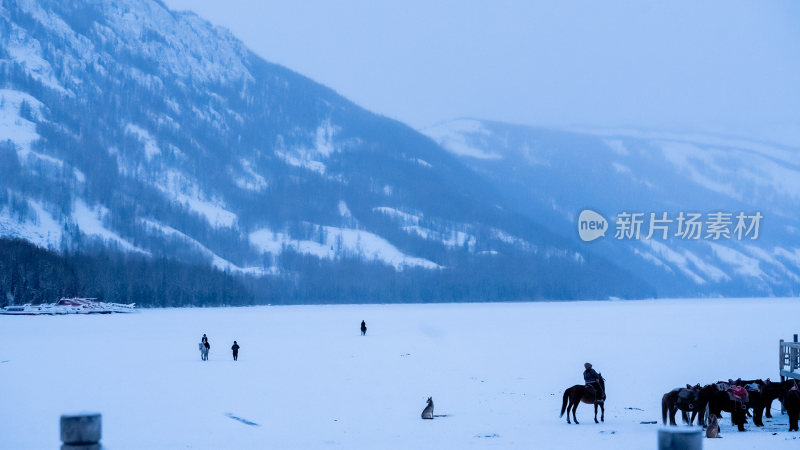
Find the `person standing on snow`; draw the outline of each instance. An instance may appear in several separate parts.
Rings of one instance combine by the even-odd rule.
[[[367,329],[366,325],[364,320],[362,320],[360,328],[362,337],[363,336],[365,336]]]
[[[238,341],[234,341],[232,348],[231,346],[234,361],[237,361],[238,359],[238,352],[240,347],[237,342]]]

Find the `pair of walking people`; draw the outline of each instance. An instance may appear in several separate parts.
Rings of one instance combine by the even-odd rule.
[[[204,333],[199,344],[199,348],[201,355],[201,360],[208,361],[208,355],[210,348],[210,344],[206,335]],[[240,347],[235,340],[231,348],[233,356],[234,361],[238,361],[238,352]]]

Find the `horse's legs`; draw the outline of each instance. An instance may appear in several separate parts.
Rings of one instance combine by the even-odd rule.
[[[669,413],[670,425],[673,426],[677,426],[677,424],[675,418],[678,409],[676,405],[673,404],[669,406]]]
[[[745,408],[743,403],[738,402],[734,402],[732,406],[732,419],[740,432],[745,431],[744,425],[746,422],[747,411]],[[738,424],[734,422],[737,422],[738,420]]]
[[[602,403],[600,403],[601,413],[601,422],[604,422],[604,402]]]
[[[573,417],[575,424],[579,424],[579,423],[576,416],[576,412],[577,408],[580,403],[580,400],[579,400],[575,402],[572,409]]]
[[[572,407],[572,396],[568,395],[566,400],[564,401],[567,403],[566,408],[566,415],[568,424],[571,424],[570,415],[570,410]]]
[[[705,415],[707,406],[707,402],[701,406],[696,407],[691,416],[691,421],[694,422],[696,416],[697,418],[697,422],[700,427],[706,428]]]
[[[762,418],[763,416],[763,406],[755,406],[753,409],[753,423],[758,427],[762,427],[764,426]]]
[[[598,405],[598,403],[594,403],[594,419],[595,423],[599,423],[597,419]]]

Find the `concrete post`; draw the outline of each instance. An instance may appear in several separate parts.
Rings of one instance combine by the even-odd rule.
[[[102,421],[100,413],[80,413],[76,414],[66,414],[61,416],[60,421],[60,429],[62,445],[60,450],[101,450]]]
[[[702,450],[703,444],[702,428],[697,427],[686,428],[663,428],[658,430],[658,450]]]

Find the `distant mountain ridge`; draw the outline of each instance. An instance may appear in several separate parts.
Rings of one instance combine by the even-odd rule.
[[[487,179],[526,215],[551,228],[567,230],[575,243],[602,255],[657,287],[660,296],[795,296],[800,294],[800,218],[794,213],[800,205],[800,149],[749,140],[708,135],[648,132],[632,130],[558,130],[471,119],[463,119],[438,124],[423,131]],[[717,211],[732,214],[731,232],[735,227],[738,213],[763,214],[758,239],[704,239],[686,240],[675,236],[675,223],[668,239],[614,240],[613,232],[597,242],[581,243],[577,233],[577,214],[586,207],[601,212],[613,224],[617,214],[624,212],[656,213],[659,218],[664,211],[674,221],[681,212],[703,213],[703,219]]]
[[[328,301],[367,300],[393,301],[640,297],[657,295],[648,283],[515,210],[514,205],[493,183],[425,136],[400,123],[370,113],[323,86],[289,70],[262,60],[224,29],[210,25],[193,14],[172,12],[158,1],[142,0],[57,2],[20,0],[2,2],[0,15],[0,236],[22,238],[45,248],[79,253],[101,248],[158,258],[167,257],[190,263],[205,262],[233,276],[247,276],[264,292],[279,283],[285,294],[299,301],[314,297]]]

